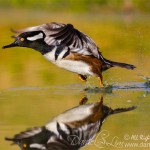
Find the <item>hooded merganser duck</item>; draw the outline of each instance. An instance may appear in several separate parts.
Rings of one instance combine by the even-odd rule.
[[[122,108],[112,109],[107,106],[103,105],[103,101],[102,100],[100,101],[95,103],[80,105],[68,110],[54,118],[48,123],[45,126],[41,127],[35,127],[15,135],[13,138],[5,138],[5,139],[13,142],[13,144],[18,144],[21,149],[24,150],[77,150],[91,142],[99,131],[102,124],[105,118],[110,115],[113,114],[129,111],[135,109],[136,107],[134,106],[126,108]]]
[[[100,87],[103,87],[102,78],[102,72],[112,67],[117,66],[124,68],[133,70],[136,66],[124,63],[123,63],[111,61],[103,57],[99,49],[95,43],[90,37],[76,29],[71,24],[67,24],[57,23],[53,22],[53,23],[42,24],[42,25],[30,27],[22,30],[11,30],[14,32],[19,34],[18,36],[14,36],[15,40],[12,44],[8,45],[2,47],[4,48],[15,47],[17,46],[22,47],[26,47],[34,49],[40,52],[46,59],[59,67],[63,68],[72,72],[77,73],[82,80],[86,81],[88,75],[89,76],[95,76],[99,78],[100,83]]]

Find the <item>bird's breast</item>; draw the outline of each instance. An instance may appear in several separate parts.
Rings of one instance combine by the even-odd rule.
[[[67,70],[72,72],[84,75],[93,75],[93,73],[91,71],[91,66],[82,60],[66,59],[65,59],[69,54],[68,50],[67,48],[62,50],[60,48],[59,51],[57,47],[56,46],[53,50],[43,55],[46,59],[59,67]]]
[[[47,60],[55,64],[57,61],[58,60],[60,60],[67,56],[69,53],[69,51],[67,47],[65,48],[66,47],[56,46],[48,52],[43,55]]]

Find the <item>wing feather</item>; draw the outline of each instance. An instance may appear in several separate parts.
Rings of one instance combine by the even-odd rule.
[[[19,139],[28,138],[33,136],[41,132],[42,130],[43,129],[39,127],[35,127],[30,129],[29,129],[20,133],[15,135],[14,138],[15,139]]]
[[[97,45],[95,43],[90,37],[83,33],[73,27],[73,25],[69,24],[64,24],[53,22],[51,23],[43,24],[39,26],[30,27],[23,30],[11,30],[16,33],[29,32],[36,31],[40,31],[40,30],[44,32],[46,36],[45,38],[45,42],[49,45],[61,45],[68,46],[70,50],[71,51],[75,53],[79,53],[85,55],[92,55],[95,57],[100,58],[100,53],[99,53]]]

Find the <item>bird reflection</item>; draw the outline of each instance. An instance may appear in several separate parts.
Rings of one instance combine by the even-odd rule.
[[[21,149],[24,150],[77,150],[86,145],[90,143],[94,138],[98,132],[99,132],[103,122],[106,118],[107,116],[132,110],[136,108],[135,106],[130,107],[126,108],[119,108],[113,109],[103,104],[103,100],[102,96],[99,101],[95,103],[85,104],[88,98],[84,97],[78,106],[72,108],[67,110],[56,117],[54,118],[49,122],[45,125],[41,127],[35,127],[15,135],[14,136],[13,138],[7,138],[5,139],[13,142],[13,144],[18,144]]]

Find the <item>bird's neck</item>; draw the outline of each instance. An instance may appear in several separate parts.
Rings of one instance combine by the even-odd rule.
[[[32,48],[39,52],[43,55],[46,53],[50,52],[51,51],[52,51],[55,46],[46,44],[47,43],[44,42],[40,43],[34,43],[29,47]]]

